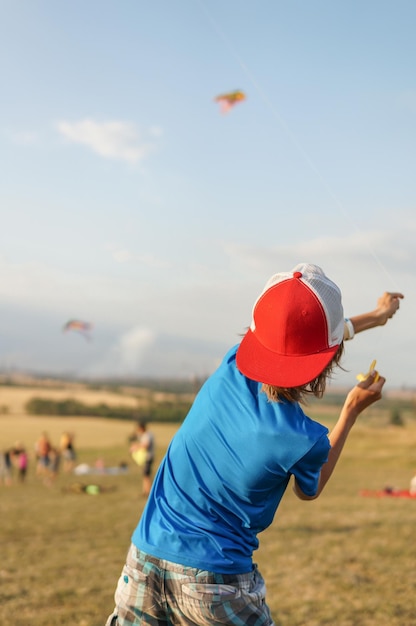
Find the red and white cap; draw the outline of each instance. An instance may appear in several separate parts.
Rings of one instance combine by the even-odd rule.
[[[315,379],[331,361],[343,339],[344,327],[344,316],[340,289],[324,273],[317,265],[303,263],[298,265],[290,272],[280,273],[272,276],[254,305],[251,325],[238,347],[236,358],[237,367],[245,376],[256,381],[284,388],[301,386]]]

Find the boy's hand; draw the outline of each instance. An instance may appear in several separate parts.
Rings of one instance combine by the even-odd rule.
[[[392,318],[395,313],[396,313],[400,306],[400,300],[404,297],[402,293],[396,292],[386,292],[377,300],[377,307],[375,312],[379,320],[379,325],[385,325],[388,319]]]
[[[353,413],[357,416],[363,411],[374,403],[380,400],[382,396],[382,389],[386,380],[386,379],[373,370],[369,374],[366,379],[362,381],[351,390],[347,396],[345,406]]]

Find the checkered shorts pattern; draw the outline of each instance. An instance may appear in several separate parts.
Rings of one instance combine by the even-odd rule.
[[[153,557],[142,552],[132,545],[127,556],[127,561],[121,574],[115,594],[115,610],[106,622],[106,626],[212,626],[219,625],[242,626],[275,626],[265,601],[265,586],[263,578],[256,568],[248,574],[219,574],[183,566]]]

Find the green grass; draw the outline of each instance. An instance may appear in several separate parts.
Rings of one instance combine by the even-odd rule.
[[[273,524],[260,538],[260,548],[255,558],[266,580],[268,601],[278,626],[409,626],[416,623],[415,533],[416,523],[416,500],[365,498],[359,495],[360,488],[379,489],[388,484],[407,489],[411,476],[416,472],[416,425],[411,423],[401,428],[357,424],[333,478],[321,498],[312,502],[301,502],[288,490]],[[132,465],[128,475],[81,478],[60,474],[52,487],[47,487],[34,475],[33,463],[25,485],[0,486],[1,549],[0,572],[0,623],[18,626],[103,626],[113,607],[113,595],[129,544],[131,534],[139,518],[144,502],[140,495],[140,469]],[[125,457],[125,447],[120,444],[104,448],[86,447],[79,451],[81,461],[91,462],[101,455],[110,466]],[[78,480],[93,481],[116,490],[96,496],[68,494],[62,488]],[[158,450],[159,458],[164,451],[164,446]]]

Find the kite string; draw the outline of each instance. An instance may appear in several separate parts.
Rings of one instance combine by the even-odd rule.
[[[223,42],[231,54],[247,76],[265,104],[279,123],[297,150],[321,183],[340,211],[342,212],[348,223],[350,223],[350,216],[344,206],[317,167],[279,112],[277,108],[260,85],[253,74],[219,26],[207,10],[202,0],[196,0],[205,16],[218,36]],[[367,240],[366,245],[371,255],[381,271],[386,275],[392,285],[396,285],[396,282],[390,274],[372,247]],[[357,233],[364,236],[364,233],[354,222],[353,227]]]

